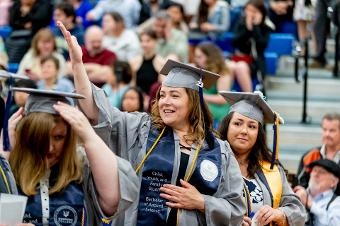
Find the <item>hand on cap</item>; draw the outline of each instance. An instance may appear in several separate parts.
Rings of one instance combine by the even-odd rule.
[[[8,125],[9,138],[11,147],[15,147],[14,146],[16,142],[16,135],[15,133],[16,127],[18,123],[23,117],[24,112],[24,108],[22,107],[21,106],[17,112],[16,112],[9,118]]]
[[[66,41],[68,46],[71,63],[75,64],[76,63],[82,63],[82,50],[80,46],[77,41],[76,37],[71,35],[69,31],[66,29],[62,22],[58,21],[57,20],[57,25],[61,31]]]
[[[82,112],[81,112],[77,109],[76,108],[64,103],[60,102],[59,102],[53,106],[55,110],[59,113],[64,120],[68,122],[75,131],[80,138],[85,142],[91,139],[95,133],[90,124],[88,120]]]

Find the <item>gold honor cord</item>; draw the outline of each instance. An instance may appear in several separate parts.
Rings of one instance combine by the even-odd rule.
[[[7,178],[1,165],[0,166],[0,170],[5,184],[9,194],[11,193],[11,191],[8,183]]]
[[[276,145],[275,150],[276,156],[275,154],[276,159],[274,160],[278,160],[279,144],[279,128],[280,120],[279,122],[280,118],[279,116],[276,112],[275,115],[276,113],[276,119],[275,123],[276,127]]]
[[[149,150],[142,160],[138,166],[135,171],[135,172],[137,175],[139,171],[148,157],[151,153],[159,141],[162,136],[164,132],[166,127],[164,127],[160,134],[157,138],[155,142],[151,148]]]
[[[244,183],[244,186],[243,190],[244,196],[246,207],[246,215],[249,217],[252,211],[252,206],[250,194],[249,190],[246,184],[245,183],[246,182],[242,182]]]

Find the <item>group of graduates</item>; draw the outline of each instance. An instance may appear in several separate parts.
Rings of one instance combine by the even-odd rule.
[[[66,29],[61,22],[57,23],[67,42],[74,76],[75,86],[77,93],[68,93],[21,88],[13,88],[14,92],[26,92],[30,94],[24,109],[20,108],[9,120],[9,138],[12,149],[7,155],[8,160],[1,158],[1,176],[0,185],[1,193],[10,193],[28,196],[23,225],[118,225],[135,226],[184,225],[191,226],[206,225],[210,226],[219,225],[277,225],[304,226],[306,218],[305,207],[294,193],[287,181],[284,171],[277,159],[277,145],[273,152],[266,146],[265,138],[264,123],[274,123],[275,134],[282,118],[270,108],[260,93],[250,93],[220,92],[230,105],[230,113],[225,117],[217,134],[213,129],[213,120],[203,97],[202,88],[208,88],[218,78],[217,74],[169,59],[160,72],[167,76],[158,91],[150,114],[138,112],[131,113],[123,112],[110,105],[103,90],[96,87],[89,80],[82,62],[82,51],[76,40]],[[74,102],[78,103],[78,108],[71,106]]]

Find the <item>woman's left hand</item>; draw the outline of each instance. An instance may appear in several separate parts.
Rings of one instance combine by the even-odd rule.
[[[196,188],[189,183],[183,180],[180,180],[182,187],[177,186],[170,184],[164,184],[160,189],[161,192],[160,197],[170,201],[171,202],[166,202],[166,205],[172,208],[185,209],[190,210],[197,209],[201,211],[202,212],[204,212],[205,208],[205,204],[204,197]]]
[[[62,102],[58,102],[58,103],[54,105],[55,110],[59,113],[64,120],[68,122],[75,131],[76,133],[84,142],[91,139],[95,133],[90,124],[88,120],[83,113],[76,108]]]
[[[275,222],[282,220],[282,219],[284,216],[283,212],[281,210],[277,209],[275,209],[267,205],[263,205],[259,210],[256,215],[258,216],[256,218],[258,226],[259,225],[266,225],[274,221]]]

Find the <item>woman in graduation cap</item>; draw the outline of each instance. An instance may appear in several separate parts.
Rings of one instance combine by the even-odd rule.
[[[71,98],[83,98],[79,94],[24,88],[13,88],[13,90],[30,93],[24,111],[23,107],[10,118],[10,137],[12,148],[9,160],[20,194],[28,196],[27,204],[23,221],[39,225],[110,225],[112,217],[128,207],[136,197],[138,180],[133,170],[128,162],[118,157],[111,151],[94,131],[85,116],[77,109],[69,105]],[[77,136],[82,142],[83,149],[77,148]]]
[[[136,201],[134,208],[130,208],[123,217],[117,220],[116,225],[148,226],[165,225],[188,225],[192,226],[203,225],[213,226],[218,225],[240,225],[245,209],[242,197],[242,178],[236,161],[228,145],[212,135],[212,118],[203,99],[201,77],[205,86],[214,83],[216,74],[169,60],[160,73],[168,74],[156,96],[155,102],[152,108],[151,116],[145,113],[126,113],[110,106],[103,91],[90,84],[82,63],[82,52],[75,38],[66,30],[62,24],[58,23],[68,43],[71,61],[73,69],[76,89],[88,98],[79,101],[80,106],[93,124],[96,131],[109,146],[120,156],[129,160],[140,179],[139,196]]]
[[[273,112],[264,99],[262,93],[241,93],[224,91],[219,93],[232,105],[228,114],[223,120],[219,129],[221,138],[228,141],[234,153],[239,164],[244,181],[244,198],[247,208],[247,212],[243,221],[243,226],[250,226],[255,221],[259,225],[266,225],[271,224],[283,226],[287,225],[292,226],[303,226],[305,223],[305,210],[299,199],[293,192],[287,181],[283,168],[279,164],[277,160],[278,154],[278,125],[284,121],[277,113]],[[274,123],[274,152],[272,153],[266,144],[265,132],[263,127],[265,123]]]

